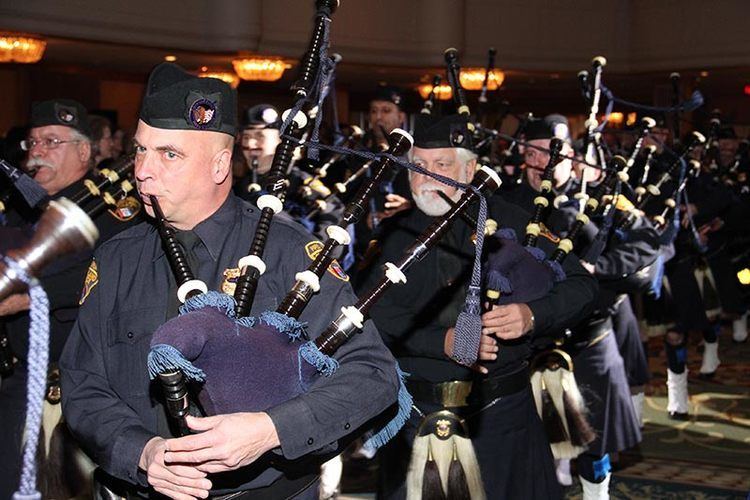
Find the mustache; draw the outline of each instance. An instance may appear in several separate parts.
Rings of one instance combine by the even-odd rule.
[[[26,167],[30,169],[32,168],[45,167],[54,169],[54,166],[48,162],[40,158],[31,158],[26,162]]]

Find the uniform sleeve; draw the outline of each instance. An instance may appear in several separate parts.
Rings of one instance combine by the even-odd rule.
[[[444,352],[444,339],[448,327],[436,323],[432,317],[428,320],[420,315],[419,307],[415,302],[413,287],[425,281],[416,275],[422,272],[432,273],[433,270],[424,269],[425,263],[419,263],[409,270],[409,278],[406,284],[392,287],[372,306],[371,315],[383,340],[389,349],[397,355],[404,355],[449,360]],[[407,245],[413,241],[413,236],[404,237],[402,232],[396,229],[389,236],[382,239],[382,248],[376,262],[367,269],[368,274],[359,295],[376,285],[383,275],[383,267],[386,262],[397,260]]]
[[[396,402],[399,384],[395,360],[384,345],[372,322],[368,320],[364,325],[364,330],[357,334],[339,349],[334,356],[340,364],[335,373],[328,377],[319,376],[308,391],[267,411],[275,426],[280,440],[282,453],[288,459],[295,459],[338,441],[380,414]],[[342,306],[353,305],[357,300],[348,282],[326,271],[321,282],[321,290],[312,299],[299,319],[308,323],[307,332],[314,340],[339,314]],[[284,274],[291,285],[295,273],[307,267],[311,262],[303,252],[291,252],[296,256],[287,263]]]
[[[112,389],[108,381],[104,356],[104,323],[101,317],[101,296],[103,292],[101,283],[92,289],[79,311],[78,319],[71,333],[60,360],[63,410],[66,421],[72,433],[97,464],[114,477],[143,486],[147,486],[145,475],[137,468],[141,453],[146,443],[156,435],[144,428],[138,415]]]
[[[588,316],[594,308],[598,289],[597,281],[588,271],[583,268],[575,255],[569,254],[565,259],[562,266],[567,278],[555,284],[549,294],[542,298],[532,301],[527,304],[533,313],[535,321],[535,326],[532,336],[537,337],[556,333],[574,326]]]
[[[40,279],[43,287],[48,295],[50,303],[50,310],[54,311],[63,308],[77,308],[87,269],[92,257],[92,252],[83,252],[62,259],[46,270]]]

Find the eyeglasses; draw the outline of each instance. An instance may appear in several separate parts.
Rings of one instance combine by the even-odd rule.
[[[19,143],[23,151],[31,151],[35,146],[40,146],[47,150],[57,149],[61,144],[74,143],[78,143],[82,141],[78,140],[63,140],[56,138],[46,138],[41,140],[31,139],[23,140]]]

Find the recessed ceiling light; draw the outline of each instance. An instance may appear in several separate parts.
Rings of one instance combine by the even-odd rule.
[[[177,59],[177,57],[173,55],[166,55],[164,58],[165,61],[170,62],[175,62]]]

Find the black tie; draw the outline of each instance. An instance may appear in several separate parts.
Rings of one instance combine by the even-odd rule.
[[[183,248],[190,270],[195,278],[198,279],[199,267],[199,260],[195,250],[203,243],[199,236],[191,230],[187,231],[177,231],[175,237]],[[167,318],[171,318],[177,315],[180,304],[177,295],[177,289],[179,285],[175,283],[174,289],[170,290],[168,307]]]

